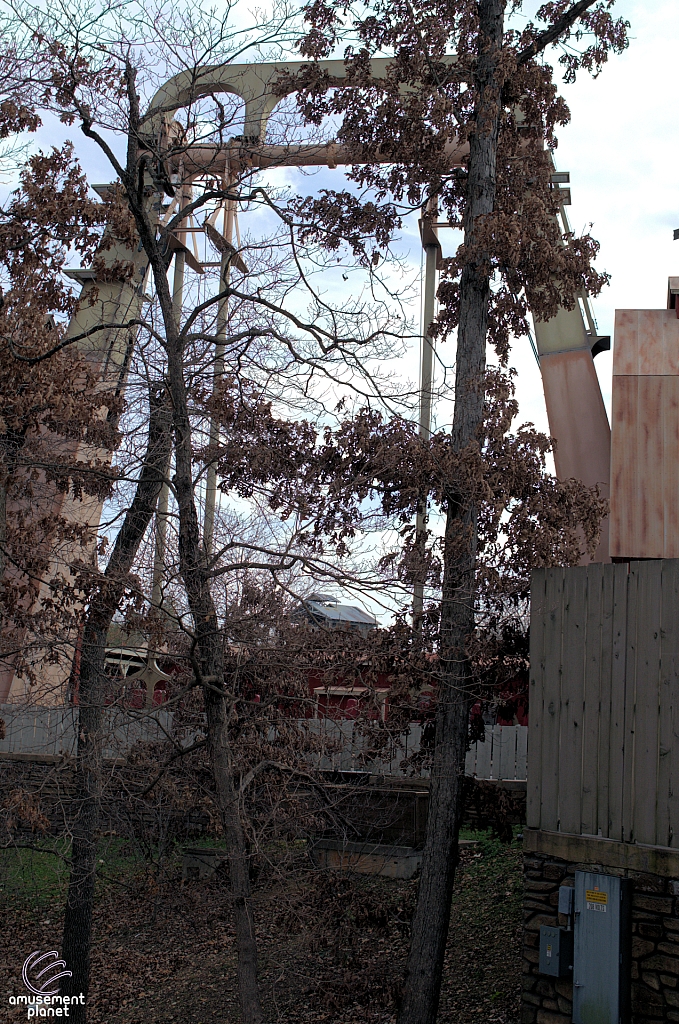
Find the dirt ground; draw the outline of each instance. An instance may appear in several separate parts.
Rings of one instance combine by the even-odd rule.
[[[264,869],[255,885],[262,988],[269,1024],[390,1024],[395,1018],[417,883],[311,870],[303,853],[284,875]],[[95,940],[88,1016],[92,1024],[236,1024],[239,1020],[235,987],[235,961],[226,881],[182,882],[177,863],[161,881],[149,874],[114,873],[99,884],[95,920]],[[522,887],[520,842],[506,846],[482,836],[478,847],[464,853],[457,882],[439,1021],[443,1024],[470,1024],[478,1021],[513,1024],[519,1021],[521,905]],[[25,1019],[26,1009],[9,1007],[8,996],[22,993],[21,966],[31,950],[60,949],[63,876],[55,878],[44,864],[45,855],[24,853],[0,858],[0,1021]]]

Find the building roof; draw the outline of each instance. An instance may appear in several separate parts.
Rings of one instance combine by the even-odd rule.
[[[313,621],[335,626],[343,624],[366,631],[377,627],[378,623],[376,618],[362,609],[352,605],[341,604],[338,600],[330,596],[321,594],[313,594],[301,604],[294,614],[295,618],[305,615]]]

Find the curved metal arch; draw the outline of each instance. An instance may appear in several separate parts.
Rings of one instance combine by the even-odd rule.
[[[280,76],[286,73],[292,76],[309,65],[309,61],[217,65],[194,71],[181,72],[170,79],[156,92],[144,117],[153,135],[160,132],[169,115],[196,100],[217,92],[228,93],[240,97],[245,104],[244,136],[258,139],[263,139],[267,121],[277,104],[286,96],[294,92],[294,88],[281,92]],[[320,61],[315,65],[339,83],[347,78],[347,69],[342,58]],[[372,58],[371,63],[372,77],[377,80],[386,78],[388,66],[393,62],[393,58]],[[453,64],[457,58],[449,55],[442,62]]]

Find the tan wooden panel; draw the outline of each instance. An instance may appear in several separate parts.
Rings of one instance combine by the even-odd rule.
[[[545,611],[545,633],[543,710],[542,763],[541,770],[542,782],[540,828],[557,832],[559,825],[559,723],[561,706],[563,591],[564,570],[560,568],[551,568],[546,571]]]
[[[635,503],[630,505],[629,496],[637,493],[636,423],[638,416],[638,377],[622,376],[613,378],[612,393],[611,493],[610,498],[610,557],[625,557],[634,542]]]
[[[612,410],[613,422],[611,460],[611,508],[610,549],[612,557],[639,558],[661,558],[666,547],[664,465],[668,454],[665,450],[664,441],[666,430],[663,414],[663,396],[670,378],[658,376],[614,377]]]
[[[664,534],[663,557],[670,559],[679,557],[679,376],[667,376],[662,378],[662,391],[663,465],[663,502]],[[679,359],[679,343],[677,346]]]
[[[634,534],[634,548],[629,551],[630,556],[645,558],[662,558],[665,546],[664,523],[664,463],[663,394],[666,378],[658,376],[638,377],[636,476],[637,491],[622,500],[628,500],[635,511],[633,526]]]
[[[637,355],[637,374],[654,376],[666,373],[665,344],[665,333],[663,329],[663,324],[667,314],[667,310],[638,310],[637,314],[638,318]],[[618,337],[615,344],[619,344]]]
[[[659,743],[656,832],[658,845],[679,846],[679,723],[677,719],[679,690],[679,560],[664,560],[662,567],[661,651],[660,684]]]
[[[598,815],[601,701],[602,649],[602,637],[604,626],[603,587],[605,575],[612,576],[604,571],[604,565],[594,563],[587,568],[586,643],[584,670],[583,718],[582,729],[582,766],[581,833],[596,834],[599,826]]]
[[[626,666],[627,648],[628,565],[624,564],[612,565],[614,580],[612,635],[611,704],[609,727],[609,812],[608,837],[619,841],[623,840],[623,798],[625,755]]]
[[[677,319],[675,310],[663,310],[664,356],[664,366],[663,373],[669,375],[679,375],[679,320]]]
[[[545,631],[546,569],[533,570],[531,584],[529,701],[528,745],[530,753],[527,765],[527,825],[531,828],[540,828],[540,818],[542,783],[542,743],[544,710]]]
[[[639,371],[638,355],[639,341],[639,310],[616,310],[614,326],[613,376],[622,375],[637,375]]]
[[[614,357],[612,415],[610,551],[612,557],[639,558],[679,557],[679,324],[674,311],[662,310],[617,311]]]
[[[616,310],[613,358],[613,376],[623,375],[679,375],[679,323],[674,310],[660,309],[644,310]]]
[[[635,683],[636,697],[635,701],[633,802],[634,810],[633,837],[636,842],[653,845],[657,843],[656,830],[657,806],[659,722],[659,708],[661,593],[662,560],[651,560],[635,564],[634,571],[638,576],[637,599],[637,639]]]
[[[582,752],[583,738],[584,677],[585,673],[587,567],[569,568],[564,575],[564,609],[562,633],[563,640],[559,750],[559,830],[570,833],[581,833]]]

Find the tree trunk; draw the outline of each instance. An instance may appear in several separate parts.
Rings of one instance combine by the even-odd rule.
[[[447,490],[447,510],[441,619],[439,697],[426,839],[408,963],[404,998],[397,1024],[432,1024],[436,1021],[458,852],[458,836],[464,764],[468,730],[470,667],[466,651],[468,639],[474,628],[474,577],[477,547],[477,514],[473,500],[452,481]],[[499,50],[502,45],[505,0],[479,0],[479,58],[475,74],[476,106],[475,132],[471,135],[465,220],[465,245],[469,251],[475,244],[477,219],[493,211],[496,185],[496,161],[502,86],[498,69]],[[488,263],[481,252],[463,269],[460,288],[460,318],[458,331],[453,443],[457,452],[480,440],[483,421],[485,359],[489,289]]]
[[[238,792],[235,786],[228,733],[228,707],[225,697],[206,690],[205,699],[208,728],[208,747],[220,808],[228,857],[238,959],[237,973],[240,1003],[244,1024],[259,1024],[262,1020],[257,974],[257,948],[255,926],[252,911],[247,846],[239,811]]]
[[[107,633],[123,592],[140,543],[152,519],[171,447],[171,416],[163,388],[159,393],[150,395],[149,435],[146,456],[133,501],[119,532],[100,587],[90,604],[84,629],[80,669],[77,754],[75,764],[75,784],[78,813],[72,828],[71,868],[65,913],[62,955],[73,977],[62,979],[61,995],[78,996],[88,994],[92,919],[100,811],[104,728],[103,701],[104,664]],[[70,1017],[74,1024],[85,1024],[87,1005],[71,1005]]]
[[[248,849],[240,815],[238,793],[234,776],[229,732],[230,700],[224,685],[224,658],[216,611],[210,588],[211,579],[201,538],[193,484],[193,452],[190,420],[184,375],[182,342],[175,323],[166,275],[159,265],[155,278],[166,329],[169,385],[172,397],[176,466],[174,480],[179,513],[179,553],[180,567],[195,628],[196,656],[200,677],[204,684],[209,753],[226,846],[237,943],[239,997],[243,1024],[260,1024],[262,1017],[257,976],[257,944],[251,902]]]
[[[8,475],[0,469],[0,580],[1,582],[5,572],[6,556],[7,532],[7,491]]]

